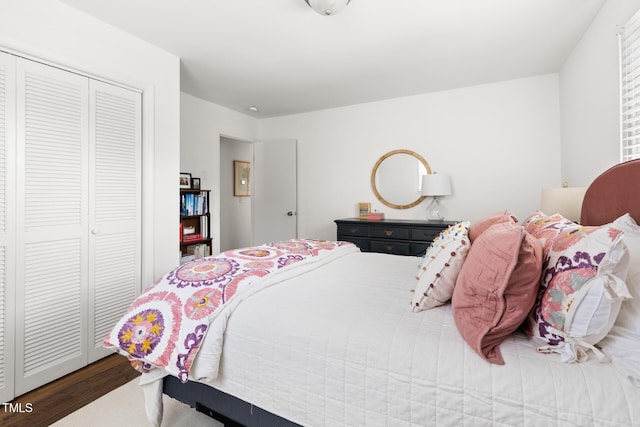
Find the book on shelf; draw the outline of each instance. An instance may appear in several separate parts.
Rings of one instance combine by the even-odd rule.
[[[204,191],[198,194],[191,193],[187,193],[181,194],[181,205],[180,216],[189,216],[206,215],[208,212],[208,193]]]
[[[200,244],[190,245],[187,248],[187,254],[192,255],[196,258],[194,259],[199,259],[205,257],[210,256],[210,250],[208,245],[203,243],[204,244]]]
[[[185,242],[201,240],[203,239],[201,234],[199,233],[193,233],[191,234],[187,234],[183,235],[183,242]]]
[[[209,236],[208,223],[208,219],[206,216],[202,216],[201,218],[200,216],[200,233],[202,237],[202,239],[207,239]]]

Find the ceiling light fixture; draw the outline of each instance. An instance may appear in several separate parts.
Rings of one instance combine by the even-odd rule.
[[[254,112],[258,112],[259,110],[260,109],[256,106],[250,106],[249,105],[248,110]]]
[[[318,13],[325,16],[329,16],[334,15],[342,10],[348,3],[349,5],[350,0],[305,0],[306,3],[314,10]]]

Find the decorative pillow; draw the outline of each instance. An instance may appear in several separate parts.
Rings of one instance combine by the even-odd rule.
[[[469,234],[469,239],[472,244],[476,238],[491,226],[498,223],[510,223],[515,224],[519,221],[516,217],[505,210],[498,212],[475,223],[470,227]]]
[[[636,386],[640,387],[640,228],[629,214],[625,214],[613,222],[613,225],[621,229],[624,233],[624,241],[629,251],[631,261],[627,276],[626,283],[631,295],[632,299],[623,302],[619,314],[613,327],[608,335],[599,344],[605,354],[611,358],[614,365],[618,367]]]
[[[416,312],[445,304],[451,299],[456,281],[471,245],[467,237],[470,223],[468,220],[451,226],[444,230],[434,241],[427,250],[423,261],[417,276],[418,282],[412,300],[412,310]]]
[[[632,298],[623,303],[619,314],[615,324],[616,326],[623,327],[634,333],[638,338],[638,346],[640,346],[640,246],[640,227],[628,213],[613,221],[613,225],[624,232],[624,236],[623,240],[628,249],[630,257],[630,263],[626,283]]]
[[[458,278],[454,291],[452,301],[453,316],[458,329],[465,340],[480,356],[491,363],[505,364],[499,346],[505,338],[516,330],[526,318],[534,304],[539,284],[542,258],[542,249],[538,240],[525,231],[523,227],[509,222],[504,222],[492,225],[479,236],[472,246]]]
[[[545,254],[549,251],[549,247],[553,239],[563,232],[565,230],[569,230],[573,227],[580,227],[579,225],[572,221],[565,218],[560,214],[547,215],[540,211],[536,211],[523,222],[523,225],[527,231],[540,240]]]
[[[623,300],[631,297],[623,280],[627,275],[629,264],[629,253],[623,241],[624,232],[612,225],[583,227],[557,214],[548,216],[536,211],[525,223],[525,228],[541,241],[544,257],[540,290],[534,308],[530,314],[526,331],[544,345],[538,351],[560,353],[564,362],[579,362],[587,358],[587,350],[592,349],[600,359],[602,355],[594,346],[606,336],[613,326]]]
[[[470,225],[470,221],[462,221],[448,227],[440,232],[433,240],[430,246],[436,245],[453,237],[457,237],[459,238],[464,237],[468,238],[468,236]]]

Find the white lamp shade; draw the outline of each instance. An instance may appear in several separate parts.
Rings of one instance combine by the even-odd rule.
[[[586,191],[586,187],[566,187],[562,188],[551,188],[543,189],[541,197],[541,211],[548,215],[558,213],[570,220],[575,222],[579,222],[580,218],[583,199]]]
[[[308,5],[319,14],[327,16],[334,15],[339,12],[346,7],[350,0],[305,0]]]
[[[452,194],[451,181],[448,175],[432,173],[433,174],[422,175],[422,181],[421,194],[425,196],[446,196]]]

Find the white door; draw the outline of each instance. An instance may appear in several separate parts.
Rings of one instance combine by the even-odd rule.
[[[140,291],[141,191],[141,93],[93,80],[90,82],[89,177],[89,290],[88,300],[89,336],[88,363],[93,362],[113,352],[102,347],[103,340]]]
[[[254,144],[254,171],[252,180],[253,190],[253,243],[257,245],[270,242],[292,239],[297,237],[297,140],[283,140],[279,141],[260,142]]]
[[[18,59],[17,64],[17,211],[16,300],[17,310],[15,391],[18,395],[86,365],[87,355],[87,323],[88,190],[88,78],[30,61]]]
[[[6,401],[82,367],[110,353],[101,346],[104,337],[140,291],[141,229],[141,93],[101,82],[50,66],[0,53],[0,401]]]
[[[14,166],[15,161],[15,57],[0,52],[0,402],[9,402],[15,397],[14,390],[14,355],[15,307],[14,300],[15,280],[14,276],[15,232],[15,198]]]

